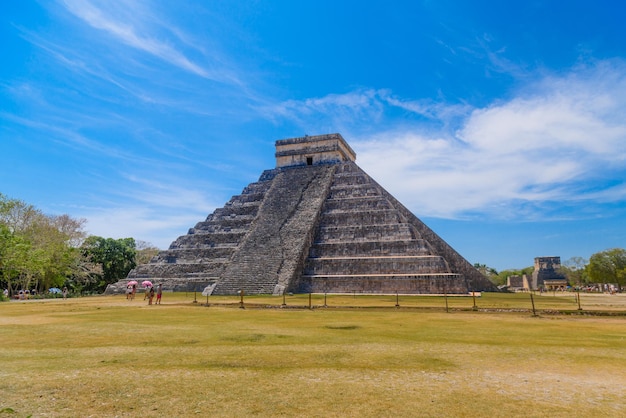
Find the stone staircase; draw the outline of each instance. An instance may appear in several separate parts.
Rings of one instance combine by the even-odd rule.
[[[201,290],[219,280],[240,244],[250,229],[266,194],[271,186],[274,173],[272,169],[264,172],[258,182],[249,184],[240,195],[234,196],[222,208],[218,208],[203,221],[198,223],[184,235],[175,240],[168,249],[160,252],[147,264],[139,265],[128,274],[127,278],[109,286],[106,293],[116,293],[124,290],[129,279],[140,281],[147,280],[162,284],[165,290]]]
[[[276,174],[271,187],[266,194],[253,226],[235,253],[212,294],[234,294],[241,289],[247,294],[281,294],[289,287],[295,290],[296,284],[293,279],[300,276],[298,268],[302,266],[313,237],[313,233],[334,169],[333,165],[321,165],[309,167],[295,167],[281,170]]]

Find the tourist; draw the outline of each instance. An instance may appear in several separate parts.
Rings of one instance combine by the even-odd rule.
[[[67,287],[64,286],[62,290],[63,299],[67,299],[68,291]]]
[[[148,293],[149,305],[151,305],[153,304],[153,300],[155,293],[154,288],[152,287],[147,288],[149,289]]]
[[[134,298],[136,293],[137,288],[136,290],[136,285],[134,284],[132,285],[131,294],[131,301],[135,299]]]
[[[126,290],[126,294],[127,300],[130,300],[131,297],[132,287],[131,285],[128,285]]]
[[[162,292],[162,286],[160,283],[157,287],[157,289],[156,296],[157,296],[156,300],[156,304],[161,304]]]

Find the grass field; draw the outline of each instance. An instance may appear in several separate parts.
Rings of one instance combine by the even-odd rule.
[[[208,307],[200,294],[165,294],[162,306],[149,306],[139,296],[133,303],[119,296],[0,303],[0,417],[175,416],[270,416],[369,417],[390,416],[457,417],[626,417],[626,316],[588,315],[593,311],[626,313],[626,295],[581,295],[582,316],[573,294],[535,296],[539,316],[531,315],[529,295],[484,295],[476,300],[479,310],[474,312],[472,298],[448,298],[449,314],[444,309],[444,298],[399,296],[400,309],[395,309],[396,295],[363,297],[328,295],[328,308],[322,308],[324,295],[314,295],[310,303],[317,309],[288,309],[308,307],[308,295],[286,296],[287,309],[279,309],[283,298],[245,297],[246,309],[238,309],[239,298],[210,298]],[[362,309],[347,308],[358,304]],[[262,306],[276,309],[254,309]]]

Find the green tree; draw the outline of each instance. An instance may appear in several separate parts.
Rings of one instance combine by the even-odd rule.
[[[498,273],[496,269],[489,267],[485,264],[475,263],[474,266],[477,270],[495,284],[497,285],[501,285],[498,275]]]
[[[12,296],[17,290],[27,288],[29,278],[34,274],[33,268],[37,263],[33,256],[30,243],[20,236],[13,234],[6,225],[0,224],[0,268],[2,287],[9,289],[9,292]]]
[[[81,253],[81,257],[75,259],[75,265],[72,269],[72,274],[66,282],[66,286],[73,292],[79,294],[85,292],[98,292],[102,290],[101,287],[103,274],[102,265],[97,263],[92,262],[85,256]]]
[[[43,214],[33,206],[26,203],[20,200],[15,199],[11,199],[0,193],[0,223],[4,224],[9,230],[12,233],[19,235],[28,229],[33,222]]]
[[[83,243],[82,247],[82,252],[84,256],[89,262],[101,265],[102,273],[101,279],[97,286],[97,290],[104,290],[107,285],[115,282],[126,277],[129,272],[136,266],[136,247],[134,238],[125,238],[121,239],[105,238],[97,236],[89,236]]]
[[[136,244],[136,264],[138,265],[145,264],[149,263],[151,259],[159,253],[160,249],[148,242],[140,240],[138,240]]]
[[[566,276],[570,284],[577,286],[581,286],[584,284],[588,283],[589,279],[586,268],[588,261],[582,257],[576,256],[569,259],[562,263],[560,270],[560,272]]]
[[[621,292],[621,287],[626,285],[626,249],[614,248],[593,254],[590,258],[589,263],[586,268],[588,276],[593,282],[600,283],[609,283],[616,284]]]
[[[30,239],[32,226],[41,220],[43,214],[32,206],[22,201],[8,198],[0,193],[0,223],[3,227],[1,237],[3,241],[2,246],[2,260],[1,264],[3,284],[7,287],[12,294],[19,289],[30,289],[43,272],[44,254],[41,248],[34,246]]]
[[[53,216],[46,215],[31,205],[19,200],[8,198],[0,193],[0,284],[9,288],[13,292],[19,289],[30,289],[35,288],[39,291],[44,291],[53,286],[60,286],[71,276],[81,254],[76,248],[84,236],[82,228],[85,220],[76,220],[67,215]]]
[[[502,284],[506,284],[508,277],[513,276],[521,276],[526,275],[530,278],[535,268],[531,266],[520,269],[509,269],[500,271],[498,274],[497,282]]]
[[[47,289],[51,287],[59,287],[63,285],[66,279],[70,276],[74,258],[79,255],[78,251],[69,244],[71,236],[59,229],[55,222],[55,218],[41,215],[34,220],[24,234],[32,246],[33,250],[39,254],[40,274],[35,279],[34,287],[40,290]]]

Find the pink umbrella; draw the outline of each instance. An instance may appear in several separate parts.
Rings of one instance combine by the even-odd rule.
[[[139,284],[138,283],[138,282],[134,280],[130,280],[132,281],[129,281],[127,285],[130,286]]]
[[[151,281],[146,280],[142,282],[142,286],[147,287],[152,287],[153,285]]]

